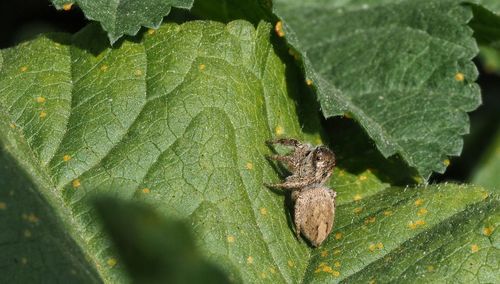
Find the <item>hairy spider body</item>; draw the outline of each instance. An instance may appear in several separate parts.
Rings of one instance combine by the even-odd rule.
[[[325,186],[312,185],[301,190],[292,192],[292,199],[294,202],[294,221],[297,237],[301,234],[315,247],[319,246],[329,235],[333,227],[335,208],[335,201],[336,193]]]
[[[323,185],[332,174],[335,163],[335,157],[333,152],[324,146],[313,147],[312,145],[302,143],[295,139],[284,138],[275,140],[268,142],[271,144],[280,144],[286,146],[293,147],[293,152],[289,155],[273,155],[269,158],[282,162],[292,174],[286,178],[283,183],[266,185],[269,187],[286,189],[292,191],[292,199],[294,203],[294,221],[296,233],[299,238],[301,234],[309,240],[313,246],[317,247],[325,240],[330,233],[333,227],[335,208],[335,201],[336,193]]]

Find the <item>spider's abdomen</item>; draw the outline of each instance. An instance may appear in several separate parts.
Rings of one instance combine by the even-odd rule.
[[[296,196],[294,208],[294,216],[297,233],[301,233],[304,237],[310,241],[313,246],[318,247],[328,236],[332,230],[334,221],[335,205],[335,192],[324,186],[316,185],[312,185],[309,187],[305,188],[299,192]]]

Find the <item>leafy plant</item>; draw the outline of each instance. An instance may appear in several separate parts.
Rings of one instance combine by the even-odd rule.
[[[443,173],[452,156],[460,155],[463,144],[462,136],[470,131],[468,114],[482,102],[473,59],[481,49],[498,52],[500,18],[492,3],[465,3],[453,0],[399,1],[176,1],[130,2],[78,1],[72,6],[63,1],[53,0],[55,8],[81,9],[88,19],[97,20],[76,33],[46,33],[0,51],[0,216],[0,244],[7,249],[0,258],[0,282],[62,282],[193,281],[185,276],[209,275],[234,282],[489,282],[498,282],[499,185],[495,173],[499,155],[488,155],[470,180],[480,185],[453,183],[427,184],[432,172]],[[288,195],[268,189],[262,183],[280,180],[282,172],[264,158],[271,152],[264,142],[272,137],[292,137],[318,144],[329,144],[337,155],[338,165],[329,184],[338,193],[335,229],[322,247],[314,249],[294,236]],[[143,205],[106,199],[94,207],[94,200],[102,195],[144,203]],[[163,219],[184,219],[193,232],[194,242],[189,242],[187,227]],[[495,66],[493,57],[485,56],[486,66]],[[165,271],[187,272],[174,279],[173,274],[160,272]],[[180,257],[173,263],[170,253]]]

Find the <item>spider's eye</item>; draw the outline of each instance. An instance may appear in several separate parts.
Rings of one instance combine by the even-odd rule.
[[[324,154],[322,150],[323,149],[317,149],[315,152],[315,161],[320,162],[318,161],[323,161],[324,159]]]

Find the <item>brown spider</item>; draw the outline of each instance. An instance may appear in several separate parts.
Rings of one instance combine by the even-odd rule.
[[[313,147],[312,145],[302,143],[295,139],[287,138],[268,141],[269,144],[280,144],[286,146],[293,147],[293,152],[289,155],[273,155],[268,158],[282,162],[289,170],[292,174],[286,178],[283,183],[273,184],[266,184],[266,186],[273,188],[281,188],[287,190],[291,190],[291,196],[294,203],[294,220],[297,237],[300,237],[301,234],[310,241],[313,246],[317,247],[325,240],[332,230],[335,210],[335,202],[336,192],[323,185],[332,174],[335,164],[335,157],[333,152],[325,146],[321,146]]]

